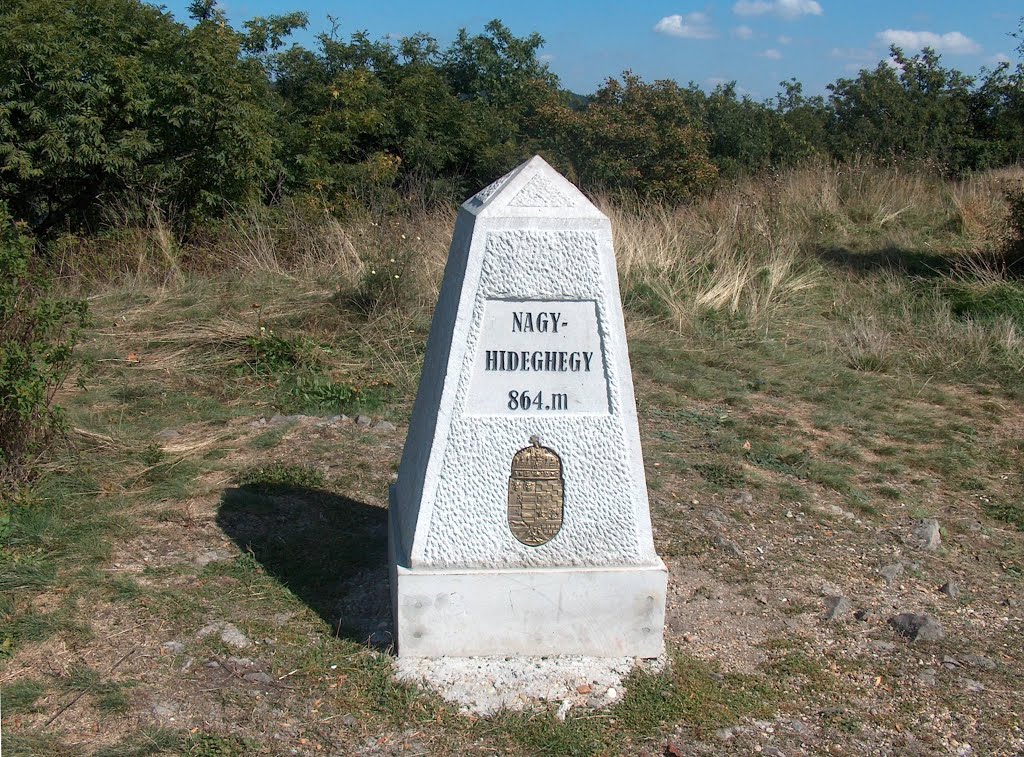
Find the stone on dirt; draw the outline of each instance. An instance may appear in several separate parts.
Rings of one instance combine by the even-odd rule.
[[[897,632],[913,641],[925,641],[940,640],[945,638],[944,630],[939,622],[927,614],[902,613],[889,619],[888,624]]]
[[[742,557],[742,551],[735,541],[729,539],[720,534],[714,538],[714,545],[719,549],[738,557]]]
[[[989,670],[993,670],[997,667],[997,663],[992,659],[982,655],[973,654],[963,655],[963,661],[973,667],[985,669]]]
[[[942,543],[940,531],[940,525],[937,519],[931,518],[927,518],[919,521],[915,531],[915,535],[922,548],[932,551],[938,549]]]
[[[884,577],[888,585],[892,585],[895,581],[904,571],[902,563],[894,563],[881,567],[878,572]]]
[[[838,621],[851,611],[852,606],[848,599],[842,596],[827,596],[824,601],[826,610],[825,615],[825,619],[829,621]]]
[[[960,593],[960,587],[957,581],[950,579],[945,582],[940,588],[939,591],[951,599],[957,599]]]
[[[273,426],[280,426],[299,422],[308,417],[300,414],[290,415],[284,415],[278,414],[271,417],[268,423]]]
[[[228,645],[239,649],[247,647],[251,645],[252,641],[233,624],[222,621],[215,621],[201,628],[197,633],[197,638],[203,638],[215,634],[219,634],[221,641]]]
[[[367,428],[372,425],[372,417],[365,415],[361,414],[356,417],[355,422],[358,426]]]

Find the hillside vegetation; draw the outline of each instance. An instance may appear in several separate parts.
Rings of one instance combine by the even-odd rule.
[[[195,0],[189,26],[134,0],[14,0],[0,7],[0,668],[5,746],[14,754],[700,754],[1021,753],[1024,553],[1024,288],[1020,276],[1024,250],[1024,66],[1007,64],[973,77],[945,67],[932,51],[894,57],[811,98],[793,81],[772,102],[756,103],[726,84],[713,91],[621,74],[587,97],[566,93],[538,57],[540,36],[516,37],[498,21],[443,48],[426,35],[395,41],[326,34],[312,50],[286,44],[301,13],[232,25],[212,0]],[[391,676],[385,554],[386,491],[398,464],[458,202],[537,151],[580,185],[612,219],[657,547],[669,566],[668,669],[635,673],[614,707],[573,709],[563,723],[550,708],[477,719]],[[945,639],[909,642],[886,623],[899,612],[927,612],[945,628]],[[848,600],[847,614],[826,622],[823,594]],[[938,522],[928,545],[918,535],[927,518]]]
[[[1006,215],[1005,187],[1021,180],[1020,172],[991,173],[956,182],[896,169],[820,166],[744,181],[690,206],[604,204],[614,226],[657,547],[671,568],[668,633],[673,666],[661,673],[637,673],[611,710],[576,709],[563,724],[550,709],[475,720],[430,695],[391,680],[385,550],[386,490],[397,467],[453,220],[452,210],[415,210],[344,222],[291,203],[235,215],[215,235],[184,243],[159,217],[63,245],[55,262],[67,282],[84,282],[94,321],[78,348],[79,364],[57,398],[68,410],[70,447],[47,462],[30,493],[8,508],[3,569],[5,747],[32,754],[321,754],[662,754],[666,748],[745,753],[770,745],[787,754],[952,751],[966,743],[980,753],[1011,754],[1024,746],[1016,683],[1024,666],[1019,609],[1024,562],[1022,494],[1024,349],[1021,291],[994,245]],[[945,641],[908,643],[885,625],[890,615],[926,611],[945,627]],[[822,621],[824,591],[844,594],[864,620]],[[941,548],[923,551],[915,537],[921,517],[941,523]],[[935,591],[949,579],[963,588],[955,600]]]

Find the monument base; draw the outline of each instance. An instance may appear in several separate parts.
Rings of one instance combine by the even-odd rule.
[[[403,657],[439,657],[578,655],[596,657],[658,657],[664,652],[663,631],[668,572],[660,560],[657,566],[585,568],[529,568],[492,570],[411,568],[396,564],[393,531],[389,543],[394,628],[398,654]]]

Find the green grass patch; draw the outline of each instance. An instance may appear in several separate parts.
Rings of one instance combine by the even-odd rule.
[[[221,735],[204,732],[190,734],[185,743],[183,753],[189,757],[239,757],[259,751],[257,743],[232,735]]]
[[[1003,499],[991,499],[985,503],[984,509],[987,515],[999,521],[1016,526],[1019,530],[1024,531],[1024,504],[1019,499],[1011,502]]]
[[[941,293],[949,302],[954,313],[959,317],[990,321],[1001,318],[1007,318],[1015,321],[1018,326],[1024,326],[1024,285],[1010,281],[997,281],[991,282],[958,280],[945,282],[940,288]]]
[[[237,480],[239,484],[262,492],[293,489],[326,489],[327,482],[323,472],[318,468],[309,464],[291,463],[277,461],[269,464],[247,468],[240,473]]]
[[[9,715],[30,712],[34,711],[35,702],[47,691],[47,686],[42,680],[29,678],[12,682],[4,686],[0,692],[4,712]]]
[[[713,485],[724,489],[741,487],[745,481],[744,472],[737,466],[726,463],[700,463],[693,466],[700,476]]]

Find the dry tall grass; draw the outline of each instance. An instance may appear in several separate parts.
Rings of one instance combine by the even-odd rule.
[[[978,291],[1007,285],[1007,271],[992,263],[1006,217],[1005,192],[1024,180],[1024,169],[1001,170],[953,183],[934,176],[888,168],[820,164],[737,183],[694,205],[678,207],[596,198],[612,221],[623,293],[634,329],[644,323],[696,336],[707,314],[720,314],[757,333],[785,331],[790,339],[823,339],[853,368],[882,371],[927,371],[964,362],[1018,361],[1023,365],[1020,325],[1013,317],[974,318],[953,312],[941,289],[948,283]],[[220,226],[191,241],[179,240],[152,204],[112,212],[110,229],[99,237],[65,241],[61,268],[90,289],[123,288],[176,291],[196,280],[231,282],[236,287],[257,279],[286,282],[290,293],[337,292],[339,306],[362,314],[362,341],[378,367],[412,382],[417,368],[409,358],[422,338],[410,336],[427,321],[436,298],[454,222],[454,210],[426,210],[419,206],[389,218],[360,217],[342,222],[311,204],[295,200],[274,208],[254,207],[230,215]],[[301,296],[290,307],[303,308]]]

